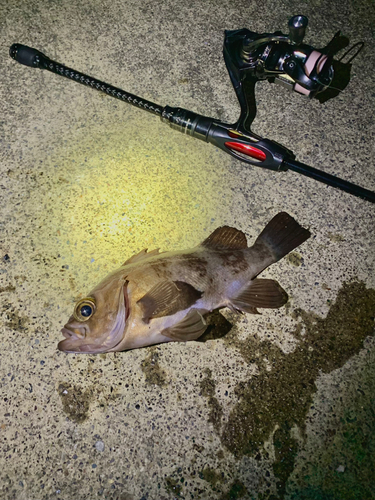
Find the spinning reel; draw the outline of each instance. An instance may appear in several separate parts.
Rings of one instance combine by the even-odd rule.
[[[233,31],[227,31],[224,46],[224,56],[233,84],[237,88],[239,82],[247,78],[255,81],[267,79],[271,82],[276,81],[281,83],[290,89],[311,97],[329,87],[333,79],[334,73],[332,63],[334,58],[329,53],[328,46],[320,51],[302,43],[309,20],[304,16],[293,16],[288,23],[289,31],[289,36],[283,35],[280,31],[272,34],[258,34],[245,29]]]
[[[47,70],[86,85],[159,116],[163,122],[169,124],[172,128],[212,144],[238,159],[249,164],[277,171],[285,171],[290,169],[375,203],[375,193],[332,175],[296,161],[293,152],[274,141],[260,137],[251,131],[251,125],[256,115],[255,84],[260,80],[267,80],[272,83],[279,83],[288,88],[310,98],[317,97],[322,103],[333,97],[346,87],[350,79],[350,63],[363,47],[362,41],[354,46],[337,62],[332,58],[339,50],[348,45],[348,40],[337,33],[325,48],[318,49],[302,43],[308,22],[307,17],[298,15],[291,18],[288,24],[290,33],[286,36],[279,31],[273,33],[259,34],[246,29],[226,31],[224,43],[224,59],[241,108],[240,118],[233,124],[226,124],[217,119],[200,115],[186,109],[167,106],[163,107],[67,67],[52,60],[37,50],[20,44],[13,44],[10,48],[10,56],[21,64]],[[342,60],[355,49],[358,49],[346,63]]]

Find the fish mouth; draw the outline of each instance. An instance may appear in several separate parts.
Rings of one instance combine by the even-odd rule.
[[[90,343],[85,342],[86,332],[85,328],[83,333],[75,331],[75,329],[70,329],[65,325],[61,330],[62,335],[65,337],[65,340],[60,341],[58,344],[58,349],[63,352],[68,353],[77,353],[96,354],[105,353],[109,351],[109,347],[104,345],[101,341],[100,344]]]
[[[67,339],[74,339],[83,341],[86,337],[88,332],[86,327],[80,325],[80,327],[79,328],[75,328],[69,323],[67,323],[61,330],[62,335]]]
[[[84,341],[86,334],[86,329],[81,333],[80,331],[79,333],[74,329],[68,328],[66,324],[61,330],[62,335],[65,337],[65,340],[60,341],[58,344],[58,350],[69,353],[79,353],[83,352],[90,353],[96,353],[101,351],[100,347],[90,344],[85,344]]]
[[[62,335],[67,339],[74,338],[78,338],[76,334],[71,330],[65,327],[64,326],[61,330]]]
[[[93,344],[88,344],[82,343],[82,340],[74,336],[75,335],[64,331],[63,334],[66,337],[68,334],[70,336],[64,340],[63,340],[58,343],[58,349],[63,352],[68,353],[80,353],[95,354],[102,353],[108,351],[101,346],[97,346]]]

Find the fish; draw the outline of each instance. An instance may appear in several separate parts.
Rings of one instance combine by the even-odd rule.
[[[281,308],[288,300],[288,295],[275,280],[258,278],[259,274],[269,266],[278,261],[309,238],[311,233],[284,211],[274,216],[259,235],[252,246],[248,247],[246,235],[238,229],[228,226],[219,227],[200,244],[192,249],[160,252],[158,248],[149,252],[145,249],[125,261],[123,265],[103,279],[88,295],[75,304],[73,314],[61,331],[65,339],[58,343],[58,350],[68,353],[83,353],[94,354],[128,350],[166,342],[184,342],[198,339],[207,328],[205,318],[210,312],[227,307],[233,311],[244,313],[259,314],[258,308]]]

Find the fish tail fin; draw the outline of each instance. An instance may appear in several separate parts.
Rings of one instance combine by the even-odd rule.
[[[260,272],[270,265],[278,261],[309,238],[310,232],[298,224],[291,216],[284,212],[280,212],[268,223],[256,240],[253,246],[248,249],[255,272],[248,284],[242,289],[238,295],[229,298],[229,306],[237,310],[254,314],[258,313],[257,308],[278,308],[284,305],[288,299],[288,295],[276,281],[268,279],[254,279]]]
[[[295,219],[285,212],[280,212],[268,223],[256,240],[252,248],[254,250],[269,255],[271,260],[266,267],[272,263],[276,262],[282,258],[309,238],[311,234],[308,230],[302,227]]]

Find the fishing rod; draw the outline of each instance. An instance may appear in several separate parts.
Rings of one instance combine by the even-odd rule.
[[[297,161],[293,152],[274,141],[259,136],[251,131],[251,126],[256,114],[255,85],[258,81],[267,80],[271,83],[279,83],[288,88],[310,98],[316,97],[322,102],[334,97],[348,85],[350,78],[351,61],[356,57],[363,46],[362,42],[355,44],[338,60],[334,60],[333,56],[349,43],[348,39],[337,33],[325,48],[318,49],[302,43],[308,23],[307,17],[298,15],[291,18],[288,24],[290,34],[286,35],[279,31],[261,34],[245,29],[225,31],[223,55],[229,75],[241,108],[240,117],[236,123],[228,124],[214,118],[203,116],[183,108],[159,105],[77,71],[52,60],[36,49],[16,43],[10,47],[10,56],[18,62],[27,66],[44,69],[100,91],[160,117],[163,122],[169,124],[173,129],[212,144],[236,158],[248,164],[276,171],[292,170],[371,202],[375,203],[375,193],[352,183]],[[356,49],[356,51],[346,63],[342,60]]]

